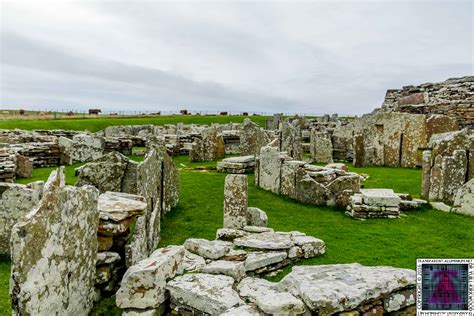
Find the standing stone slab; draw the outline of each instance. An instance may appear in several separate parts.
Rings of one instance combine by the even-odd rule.
[[[295,126],[291,123],[287,121],[284,121],[281,126],[280,145],[280,151],[285,151],[291,157],[297,160],[303,160],[303,153],[302,140],[301,129],[297,126]]]
[[[429,198],[430,187],[431,185],[430,181],[431,169],[431,151],[429,150],[424,150],[422,154],[422,183],[421,196],[424,198]]]
[[[257,124],[246,118],[242,124],[242,127],[240,135],[240,154],[243,156],[250,155],[254,156],[259,154],[261,148],[269,143],[271,140],[264,130]]]
[[[12,299],[13,315],[87,315],[93,305],[97,247],[97,233],[99,218],[99,212],[97,208],[98,196],[98,190],[91,186],[85,186],[78,188],[65,185],[64,168],[57,171],[53,171],[45,185],[43,196],[38,206],[21,221],[14,226],[12,233],[12,268],[10,292]]]
[[[4,183],[0,183],[0,254],[10,255],[10,240],[12,228],[20,219],[31,211],[41,198],[42,192],[42,187],[44,183],[41,181],[34,183],[27,186],[19,184]]]
[[[333,148],[331,140],[328,138],[320,136],[316,130],[312,130],[310,140],[311,144],[310,145],[310,153],[312,158],[315,162],[320,163],[333,163]]]
[[[454,211],[465,215],[474,216],[474,179],[471,179],[457,190],[457,193],[454,202],[455,207]]]
[[[259,168],[257,169],[259,173],[258,178],[258,182],[260,187],[266,190],[274,193],[279,194],[280,190],[280,172],[282,161],[279,148],[275,147],[266,146],[261,148],[259,160]]]
[[[467,155],[465,150],[455,150],[452,156],[444,156],[441,164],[442,176],[442,186],[441,194],[443,199],[451,203],[453,202],[457,190],[464,184],[466,180],[467,168],[468,163],[467,160]]]
[[[240,175],[230,174],[225,177],[224,200],[224,228],[242,228],[247,225],[248,190],[248,181],[246,175]]]

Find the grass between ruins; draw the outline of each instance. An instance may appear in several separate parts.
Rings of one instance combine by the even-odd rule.
[[[246,118],[250,118],[256,123],[263,127],[265,123],[266,116],[211,116],[209,115],[205,116],[185,115],[187,116],[176,115],[172,116],[139,117],[117,118],[90,118],[78,119],[56,120],[10,120],[0,121],[0,129],[18,129],[29,130],[42,129],[49,130],[56,129],[75,130],[95,132],[103,129],[109,126],[120,125],[134,125],[151,124],[158,125],[184,123],[185,124],[205,124],[218,123],[222,124],[231,122],[240,123]]]
[[[268,214],[270,227],[282,231],[298,230],[326,241],[327,253],[321,257],[303,260],[297,264],[325,264],[358,262],[365,265],[387,265],[415,269],[416,258],[430,257],[453,258],[473,257],[474,251],[474,218],[436,211],[428,207],[408,212],[399,219],[375,219],[364,221],[354,220],[344,214],[344,210],[300,204],[255,187],[253,175],[249,175],[249,205],[261,208]],[[159,245],[181,244],[189,237],[214,239],[216,230],[222,226],[224,175],[215,171],[186,169],[200,167],[214,167],[216,162],[191,163],[187,157],[181,156],[174,158],[180,173],[180,201],[178,207],[167,214],[162,222],[162,239]],[[420,195],[421,170],[400,168],[350,168],[354,172],[370,174],[370,178],[365,183],[366,188],[392,188],[397,192],[410,193],[415,196]],[[0,311],[2,315],[11,313],[9,304],[8,287],[10,264],[5,258],[0,263]],[[95,307],[92,315],[120,315],[121,311],[115,307],[114,298],[102,299]],[[34,169],[34,179],[45,180],[52,168]],[[69,184],[75,182],[73,169],[80,164],[66,167]],[[292,267],[287,267],[280,274],[267,278],[272,281],[279,281]],[[31,182],[33,179],[23,179],[18,182]],[[137,160],[143,157],[132,157]]]

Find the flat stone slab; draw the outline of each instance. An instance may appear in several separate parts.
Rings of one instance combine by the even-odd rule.
[[[190,238],[185,241],[184,246],[187,250],[202,257],[209,259],[216,260],[222,258],[232,247],[232,243],[224,241],[219,240],[215,240],[211,241],[204,239]]]
[[[288,257],[287,253],[283,251],[278,252],[249,252],[245,261],[245,271],[253,271],[257,269],[265,267],[282,261]]]
[[[414,288],[416,284],[416,274],[414,270],[396,268],[383,266],[373,267],[363,266],[357,263],[345,264],[310,266],[295,266],[290,274],[284,277],[278,286],[280,290],[290,291],[294,295],[301,298],[311,311],[320,314],[330,314],[342,311],[352,310],[363,303],[391,293],[400,290],[408,288],[412,289],[414,294]]]
[[[166,287],[170,294],[171,302],[179,306],[187,306],[202,312],[214,315],[218,315],[223,313],[233,307],[239,306],[244,304],[237,292],[233,289],[234,279],[228,276],[198,273],[194,274],[188,274],[177,277],[169,282]]]
[[[375,206],[399,206],[401,200],[400,197],[396,195],[392,189],[361,189],[360,192],[362,195],[364,203],[368,205]]]
[[[133,216],[140,215],[146,210],[147,206],[145,198],[140,196],[131,194],[116,192],[105,192],[99,196],[98,204],[98,208],[100,213],[100,219],[105,220],[111,220],[117,222]]]
[[[250,248],[271,250],[288,249],[292,247],[293,243],[289,235],[284,235],[272,232],[264,232],[266,233],[254,234],[234,239],[234,243],[236,246]]]
[[[245,277],[246,272],[244,266],[244,262],[238,261],[216,260],[218,261],[213,261],[202,268],[201,267],[201,272],[211,274],[220,274],[232,277],[233,278],[238,281]]]
[[[255,158],[253,155],[249,155],[247,156],[243,156],[226,158],[222,160],[222,162],[235,163],[248,163],[255,162]]]
[[[276,293],[271,293],[259,295],[255,298],[255,303],[264,313],[272,315],[297,315],[305,313],[305,306],[302,301],[291,294],[286,292],[278,292]]]

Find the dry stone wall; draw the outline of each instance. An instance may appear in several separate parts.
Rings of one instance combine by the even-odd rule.
[[[427,83],[416,86],[406,86],[401,89],[392,89],[387,91],[384,101],[379,111],[392,112],[399,112],[419,114],[440,114],[447,115],[454,118],[461,127],[465,127],[474,128],[474,76],[466,76],[468,77],[454,78],[438,83]]]
[[[286,196],[299,202],[316,205],[337,205],[345,207],[349,204],[349,196],[360,191],[361,176],[355,173],[348,172],[337,168],[322,167],[311,165],[303,161],[295,160],[290,157],[283,152],[280,152],[278,148],[266,146],[261,149],[260,155],[257,159],[255,174],[256,185],[268,191]]]

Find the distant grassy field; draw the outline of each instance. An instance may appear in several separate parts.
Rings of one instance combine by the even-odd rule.
[[[364,221],[354,220],[345,215],[342,209],[305,205],[254,187],[254,175],[249,175],[249,205],[261,208],[269,215],[269,226],[276,230],[285,231],[298,230],[325,240],[327,247],[327,252],[324,256],[301,261],[297,264],[321,264],[357,262],[367,265],[387,265],[415,269],[416,258],[430,257],[441,258],[472,257],[474,253],[474,218],[436,211],[428,207],[408,212],[399,219],[375,219]],[[160,246],[175,244],[181,244],[189,237],[214,239],[216,230],[222,226],[223,218],[223,195],[225,174],[212,171],[187,169],[195,167],[214,167],[216,162],[202,163],[191,163],[186,156],[174,157],[178,168],[187,168],[180,170],[180,201],[178,206],[165,216],[162,225]],[[415,196],[419,196],[420,190],[421,170],[400,168],[354,168],[350,166],[351,171],[370,174],[370,178],[365,183],[365,187],[393,188],[397,192],[410,193]],[[9,313],[8,288],[9,261],[0,262],[0,310]],[[122,313],[114,306],[114,298],[102,299],[94,308],[93,315],[119,315]],[[34,169],[36,179],[44,179],[51,170]],[[276,281],[290,271],[290,266],[269,280]],[[70,170],[77,166],[67,167],[68,182],[73,183],[75,179]]]
[[[121,125],[136,125],[149,124],[158,125],[184,123],[185,124],[196,124],[227,123],[231,122],[238,123],[242,122],[247,117],[259,125],[264,126],[266,116],[202,116],[188,115],[184,116],[176,115],[174,116],[137,117],[129,118],[94,118],[78,119],[56,120],[12,120],[0,121],[0,129],[19,129],[30,130],[41,129],[50,130],[54,129],[75,130],[87,130],[91,132],[95,132],[103,129],[108,126]]]

